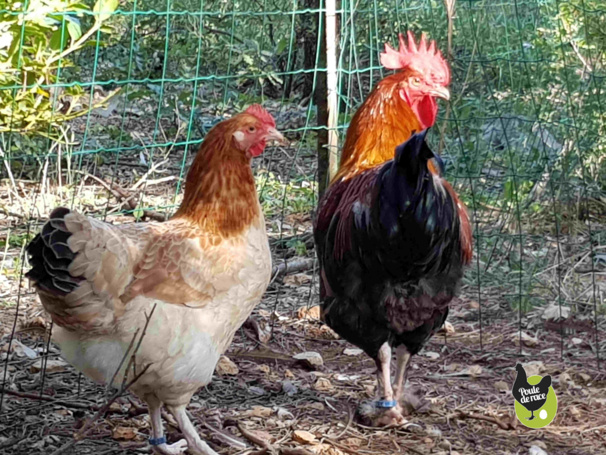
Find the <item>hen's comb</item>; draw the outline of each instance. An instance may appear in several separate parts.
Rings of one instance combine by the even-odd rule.
[[[264,108],[258,104],[253,104],[247,108],[244,112],[247,114],[254,116],[258,119],[263,123],[275,128],[276,125],[273,116]]]
[[[424,73],[428,71],[435,77],[449,81],[450,72],[448,66],[441,53],[437,47],[435,41],[428,42],[423,32],[417,45],[413,32],[407,31],[407,43],[405,42],[404,37],[400,32],[399,37],[399,49],[395,50],[389,44],[385,43],[385,50],[380,56],[381,63],[385,68],[397,70],[407,68],[413,68]]]

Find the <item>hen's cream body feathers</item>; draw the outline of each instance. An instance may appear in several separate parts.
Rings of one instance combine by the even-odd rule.
[[[153,392],[166,404],[186,404],[197,389],[210,382],[217,360],[229,345],[234,334],[260,300],[268,284],[271,271],[271,259],[262,215],[240,236],[223,239],[216,235],[203,232],[187,220],[175,219],[165,223],[132,224],[115,226],[72,212],[65,216],[65,225],[71,234],[67,244],[77,256],[68,268],[71,275],[85,278],[74,291],[61,298],[41,290],[40,295],[45,307],[59,324],[54,333],[54,339],[61,348],[66,359],[88,376],[100,382],[110,382],[122,359],[131,356],[127,351],[137,329],[141,335],[148,314],[156,307],[136,356],[136,372],[149,365],[148,370],[133,386],[133,391],[139,395]],[[115,377],[122,379],[126,361],[121,370]]]

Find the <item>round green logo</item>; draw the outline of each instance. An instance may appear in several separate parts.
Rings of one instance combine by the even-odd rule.
[[[512,394],[515,399],[515,411],[519,421],[524,425],[530,428],[542,428],[550,424],[555,418],[557,411],[557,397],[551,385],[551,376],[542,377],[537,375],[526,377],[526,373],[522,366],[516,364],[517,376],[512,389]]]

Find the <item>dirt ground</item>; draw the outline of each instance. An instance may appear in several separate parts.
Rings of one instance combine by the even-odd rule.
[[[482,330],[482,352],[479,345],[480,334],[476,301],[464,298],[452,309],[448,326],[414,359],[408,383],[410,393],[418,397],[404,427],[387,429],[364,426],[356,411],[360,403],[373,398],[375,390],[374,363],[316,320],[317,307],[293,309],[292,302],[309,299],[308,275],[303,273],[285,278],[286,283],[274,283],[261,306],[253,313],[256,324],[247,324],[238,334],[225,359],[211,384],[196,395],[189,408],[198,429],[218,453],[231,455],[248,453],[315,454],[519,454],[594,454],[606,452],[606,370],[597,370],[594,352],[580,342],[560,356],[560,334],[546,326],[534,328],[532,337],[524,332],[521,351],[516,315],[498,308],[483,308],[486,321]],[[106,391],[61,362],[56,348],[50,345],[45,377],[40,374],[40,353],[46,349],[43,326],[47,326],[32,294],[22,297],[22,309],[5,384],[4,402],[0,416],[0,452],[10,454],[49,454],[71,440],[86,419],[107,401]],[[145,410],[136,399],[126,396],[118,399],[79,443],[62,453],[71,454],[150,453],[146,440],[150,424]],[[558,401],[558,414],[550,426],[540,430],[528,429],[518,422],[513,412],[513,398],[510,391],[515,376],[514,365],[520,359],[530,373],[551,374]],[[292,358],[297,354],[314,350],[321,355],[324,364],[313,368]],[[3,328],[12,325],[15,308],[1,310]],[[180,436],[168,418],[168,441],[178,440]],[[6,357],[8,337],[4,336],[0,348]],[[259,340],[269,335],[273,324],[273,337],[264,345]],[[230,443],[220,431],[236,437]]]

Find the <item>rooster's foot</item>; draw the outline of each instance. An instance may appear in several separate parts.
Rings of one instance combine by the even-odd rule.
[[[166,444],[162,444],[153,447],[153,452],[157,454],[164,455],[179,455],[184,454],[188,447],[186,440],[182,439],[177,442],[170,445]]]
[[[375,420],[375,426],[393,427],[404,426],[407,422],[398,406],[384,410],[379,414],[377,416]]]
[[[401,408],[399,405],[389,408],[376,407],[377,401],[373,402],[365,402],[361,403],[357,410],[357,416],[360,422],[364,425],[376,427],[378,426],[383,427],[387,426],[391,427],[398,426],[402,426],[408,424],[402,413]]]

